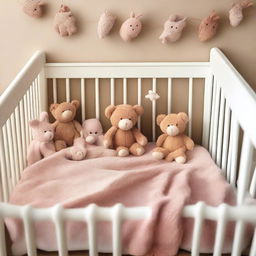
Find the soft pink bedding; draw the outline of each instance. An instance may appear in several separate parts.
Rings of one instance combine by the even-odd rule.
[[[191,220],[184,220],[181,215],[184,205],[195,203],[202,200],[208,204],[215,206],[225,202],[233,205],[235,201],[235,194],[231,187],[221,175],[219,169],[212,160],[209,154],[203,147],[197,146],[193,151],[188,153],[188,162],[183,165],[175,163],[169,163],[163,160],[157,161],[152,158],[150,151],[153,146],[149,144],[145,155],[138,157],[131,156],[126,158],[114,157],[104,157],[76,162],[65,159],[63,152],[59,152],[25,169],[21,180],[13,192],[9,203],[20,205],[31,204],[36,207],[50,207],[57,203],[61,204],[66,208],[84,207],[91,203],[95,203],[100,206],[110,206],[120,202],[127,206],[148,206],[152,208],[152,216],[149,220],[124,222],[122,228],[122,237],[124,253],[135,255],[153,254],[158,255],[175,255],[179,247],[190,250],[193,224]],[[86,223],[68,222],[66,226],[69,250],[77,250],[88,249]],[[57,249],[53,224],[47,221],[36,223],[37,248],[49,251]],[[13,254],[20,255],[25,252],[25,246],[22,226],[18,220],[8,219],[6,223],[13,242]],[[99,223],[97,236],[98,242],[98,248],[100,252],[110,252],[112,248],[111,231],[110,223]],[[201,252],[211,252],[213,245],[215,224],[207,220],[204,225],[201,243]],[[233,226],[229,225],[227,232],[227,238],[224,244],[224,251],[229,251],[232,237]]]

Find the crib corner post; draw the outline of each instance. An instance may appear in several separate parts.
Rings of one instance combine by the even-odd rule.
[[[49,110],[48,109],[48,105],[47,88],[47,78],[46,80],[45,72],[44,67],[40,72],[38,76],[39,88],[39,99],[38,99],[40,103],[40,112]]]

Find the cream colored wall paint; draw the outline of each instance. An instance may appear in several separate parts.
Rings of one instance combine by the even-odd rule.
[[[37,20],[26,16],[22,11],[22,0],[0,0],[1,13],[0,18],[0,94],[8,84],[30,56],[38,49],[44,50],[47,54],[47,61],[52,62],[112,61],[208,61],[210,47],[220,47],[256,91],[256,81],[255,77],[256,65],[256,7],[246,10],[246,19],[239,27],[233,28],[228,24],[227,13],[233,0],[224,0],[220,1],[212,0],[124,0],[120,1],[114,0],[45,0],[48,4],[46,16]],[[52,25],[54,15],[61,2],[69,5],[79,21],[79,33],[71,38],[61,38],[54,31]],[[171,13],[178,13],[189,17],[188,25],[184,31],[184,35],[180,41],[171,45],[162,45],[158,39],[162,29],[162,24]],[[131,10],[144,15],[143,20],[144,28],[140,37],[132,43],[123,43],[118,34],[121,22],[127,18]],[[213,8],[222,16],[220,29],[217,37],[208,43],[200,43],[197,38],[197,28],[201,18],[209,14]],[[99,16],[105,8],[109,8],[118,16],[118,20],[110,37],[103,40],[98,39],[96,33],[97,21]]]

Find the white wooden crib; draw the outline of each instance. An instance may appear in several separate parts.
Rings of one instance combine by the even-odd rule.
[[[79,209],[63,209],[58,205],[51,208],[35,209],[30,206],[15,206],[7,203],[10,194],[26,165],[26,151],[31,138],[31,134],[27,124],[30,119],[37,118],[40,112],[48,109],[48,95],[51,91],[53,102],[58,102],[58,79],[65,79],[65,96],[67,101],[72,100],[72,79],[80,79],[81,107],[81,119],[85,120],[87,96],[85,90],[87,79],[93,79],[94,83],[93,87],[95,100],[95,117],[102,119],[101,101],[107,97],[110,103],[115,104],[115,79],[122,79],[122,101],[128,104],[129,93],[127,80],[132,79],[137,79],[137,93],[136,100],[138,104],[142,104],[143,79],[151,79],[153,91],[158,92],[158,79],[166,79],[167,95],[166,113],[171,113],[172,83],[173,79],[187,79],[188,85],[187,111],[191,120],[188,131],[192,135],[193,109],[193,87],[195,78],[204,79],[204,98],[202,143],[209,151],[216,163],[221,169],[228,182],[238,189],[237,206],[230,206],[223,204],[217,207],[208,206],[203,202],[184,207],[183,216],[195,218],[192,249],[192,255],[199,255],[199,246],[202,226],[205,219],[216,221],[217,227],[214,250],[214,256],[221,255],[227,221],[236,221],[236,227],[232,252],[232,256],[241,255],[245,222],[256,223],[256,206],[244,205],[247,192],[256,197],[256,171],[254,158],[256,145],[256,96],[250,87],[219,49],[213,48],[210,53],[210,62],[143,63],[45,63],[45,53],[40,51],[36,52],[1,96],[0,101],[0,161],[1,165],[0,188],[1,195],[0,212],[0,256],[7,256],[5,236],[4,218],[13,217],[22,219],[24,223],[25,234],[28,256],[37,255],[33,230],[33,222],[40,220],[51,220],[55,223],[59,255],[64,256],[68,255],[67,246],[64,233],[64,222],[68,220],[87,221],[88,225],[90,256],[94,256],[98,254],[96,241],[97,237],[95,226],[97,221],[105,220],[112,222],[113,232],[113,252],[115,256],[121,255],[122,247],[120,240],[120,229],[123,219],[138,219],[150,217],[150,209],[142,206],[137,208],[126,208],[120,204],[109,208],[105,208],[94,205]],[[152,141],[156,139],[156,119],[157,107],[156,103],[152,102],[150,125],[152,120]],[[101,79],[109,79],[109,95],[101,94]],[[256,255],[256,231],[250,249],[250,256]],[[47,87],[47,79],[52,82]],[[142,126],[139,120],[138,127]]]

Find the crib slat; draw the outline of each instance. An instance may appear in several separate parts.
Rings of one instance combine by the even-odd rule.
[[[81,107],[82,119],[82,123],[85,119],[85,79],[82,78],[81,81]]]
[[[34,87],[34,80],[33,82],[29,89],[30,93],[31,109],[31,119],[35,119],[36,118],[35,107],[35,102],[33,89]]]
[[[249,256],[256,256],[256,230],[255,228],[254,233],[253,240],[252,240],[250,252]]]
[[[155,142],[156,138],[156,102],[154,99],[152,102],[152,141]],[[157,88],[156,78],[153,78],[152,85],[152,91],[155,92],[156,92]]]
[[[188,132],[190,138],[192,135],[192,125],[193,115],[192,117],[193,112],[191,111],[193,111],[192,106],[193,108],[193,78],[189,78],[189,94],[188,105],[188,109],[189,121],[190,119],[189,123]]]
[[[127,79],[125,78],[123,78],[123,104],[127,104]]]
[[[88,206],[87,211],[87,215],[86,217],[88,230],[88,234],[89,250],[89,256],[98,256],[97,246],[96,235],[96,223],[95,219],[97,208],[98,207],[94,204],[92,204]]]
[[[56,78],[53,78],[53,103],[57,103],[57,83]]]
[[[141,90],[142,90],[141,86],[142,86],[141,82],[141,78],[138,78],[138,105],[142,106],[141,105]],[[138,122],[138,129],[141,129],[141,118],[139,115]]]
[[[33,116],[34,119],[38,118],[37,108],[37,104],[36,91],[36,83],[37,79],[36,78],[33,84],[32,91],[33,102],[34,104],[33,103],[34,117]]]
[[[227,205],[223,204],[224,205],[219,206],[219,213],[216,232],[215,238],[214,251],[213,255],[216,256],[220,256],[222,255],[222,251],[225,234],[226,229],[227,211]]]
[[[3,256],[7,256],[6,249],[5,231],[4,220],[4,219],[1,215],[1,211],[0,213],[0,255]]]
[[[39,84],[38,77],[36,77],[35,82],[35,95],[36,109],[36,117],[40,116],[39,115],[40,110],[39,107],[40,109],[39,104],[39,92],[38,94],[39,89],[38,88]]]
[[[28,121],[32,120],[31,106],[31,102],[30,91],[28,90],[26,94],[27,99],[27,103],[28,117]],[[32,139],[32,132],[30,128],[29,131],[29,143]]]
[[[256,194],[256,167],[255,167],[252,178],[250,188],[250,195],[255,198]]]
[[[233,241],[232,254],[230,255],[235,256],[239,256],[243,253],[242,252],[243,236],[245,231],[245,223],[242,221],[237,221],[235,229],[234,237]]]
[[[211,119],[210,126],[210,131],[209,146],[209,150],[210,154],[212,154],[212,150],[213,138],[213,131],[214,121],[215,111],[216,97],[217,87],[216,80],[214,80],[213,91],[213,96],[211,112],[211,116],[210,121]]]
[[[168,85],[167,100],[167,113],[169,114],[171,113],[172,99],[172,79],[170,78],[168,78]]]
[[[26,127],[25,132],[26,144],[26,148],[28,148],[29,142],[30,141],[29,138],[29,127],[28,123],[29,119],[28,118],[27,103],[27,99],[26,95],[25,95],[22,102],[23,102],[24,117],[25,129]]]
[[[22,153],[23,153],[21,157],[22,157],[23,163],[24,168],[26,165],[26,156],[27,152],[26,139],[26,129],[28,125],[26,124],[25,126],[25,122],[24,117],[25,116],[24,111],[24,107],[23,100],[21,100],[19,104],[19,109],[20,121],[21,133],[22,149]]]
[[[110,93],[111,105],[114,105],[115,103],[115,83],[114,78],[111,78],[110,81]]]
[[[112,226],[113,248],[113,255],[116,256],[121,256],[122,254],[122,249],[121,232],[121,224],[122,218],[121,220],[123,207],[122,204],[116,204],[113,209],[112,220]]]
[[[28,205],[29,206],[25,206],[22,210],[22,215],[24,227],[25,236],[27,251],[28,256],[32,256],[37,255],[36,251],[35,236],[33,225],[31,217],[31,211],[32,207]]]
[[[204,215],[204,211],[205,205],[203,202],[198,202],[196,208],[196,213],[194,223],[193,235],[192,246],[192,256],[196,256],[199,255],[200,242],[202,230],[203,219]]]
[[[95,104],[96,114],[96,118],[99,119],[100,117],[100,106],[99,91],[99,78],[96,78],[95,81]]]
[[[66,101],[69,102],[70,102],[70,79],[68,78],[66,78]]]

